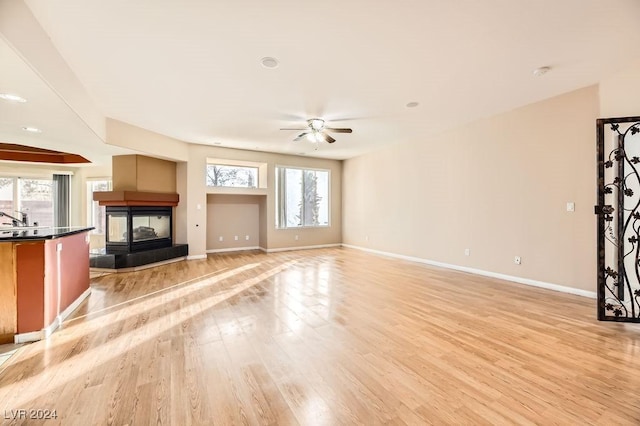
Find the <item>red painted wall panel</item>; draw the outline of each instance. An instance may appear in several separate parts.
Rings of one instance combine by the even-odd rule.
[[[56,255],[55,248],[55,244],[62,243],[62,249],[59,253],[60,257],[60,286],[61,290],[60,297],[60,311],[56,315],[63,311],[69,306],[81,295],[89,288],[90,279],[89,264],[89,246],[86,240],[87,233],[81,233],[50,241],[54,247],[53,255]],[[57,257],[51,263],[57,266],[55,268],[56,274],[58,269]],[[54,282],[57,283],[57,277],[54,276]]]
[[[18,315],[18,333],[25,333],[39,331],[53,323],[56,317],[68,307],[89,288],[90,281],[89,274],[89,248],[85,238],[88,233],[84,232],[56,239],[40,241],[33,243],[22,243],[16,244],[17,261]],[[61,250],[56,249],[61,245]]]
[[[17,325],[18,333],[24,333],[41,330],[45,326],[44,313],[44,302],[43,283],[45,270],[44,243],[42,241],[33,243],[22,243],[16,244],[17,302]]]

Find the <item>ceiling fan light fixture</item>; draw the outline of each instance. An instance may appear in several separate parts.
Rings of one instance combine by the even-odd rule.
[[[324,129],[325,125],[325,124],[324,120],[318,118],[314,118],[309,120],[309,125],[314,132],[318,132]]]

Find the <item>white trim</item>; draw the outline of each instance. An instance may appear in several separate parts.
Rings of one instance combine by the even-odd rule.
[[[325,169],[321,168],[290,166],[279,164],[275,164],[274,168],[275,206],[276,210],[275,223],[275,229],[278,231],[303,229],[330,228],[332,225],[332,195],[333,191],[332,184],[332,168]],[[283,226],[279,223],[285,207],[281,204],[282,200],[279,199],[278,194],[284,195],[286,191],[286,177],[281,183],[282,176],[286,176],[286,170],[287,169],[295,169],[300,170],[304,173],[306,171],[321,172],[327,172],[327,196],[328,200],[327,207],[327,224],[320,225],[294,226]],[[285,173],[279,173],[279,169],[284,169]],[[304,178],[302,184],[304,188]]]
[[[351,248],[380,255],[420,263],[450,269],[498,279],[546,289],[595,299],[598,296],[596,292],[589,291],[547,282],[539,281],[531,279],[514,276],[473,268],[451,264],[410,256],[402,255],[394,253],[376,250],[343,243],[343,247]]]
[[[17,344],[28,343],[38,341],[43,339],[43,330],[39,331],[18,334],[14,335],[14,343]]]
[[[267,253],[281,252],[286,251],[304,250],[311,249],[328,248],[335,247],[339,247],[343,244],[337,243],[333,244],[329,244],[319,245],[307,246],[289,247],[269,249],[259,248]]]
[[[138,266],[134,267],[114,269],[108,268],[90,268],[90,272],[96,272],[113,273],[117,273],[134,272],[143,270],[151,268],[181,261],[187,260],[187,256],[183,256],[153,263]]]
[[[73,302],[61,313],[60,313],[56,319],[60,326],[80,305],[91,293],[91,288],[88,288]]]
[[[29,332],[14,335],[14,343],[18,344],[38,341],[49,338],[53,333],[79,306],[91,293],[91,288],[88,288],[77,298],[61,313],[57,316],[51,324],[39,331]]]
[[[240,247],[234,248],[214,249],[210,249],[206,250],[206,253],[222,253],[227,252],[244,251],[255,250],[259,250],[262,248],[257,246],[253,246],[251,247]]]
[[[41,337],[42,339],[46,339],[50,337],[56,329],[60,326],[59,317],[56,317],[52,323],[48,326],[41,330]]]
[[[206,254],[203,254],[199,255],[190,255],[186,257],[186,260],[194,260],[205,259],[207,258]]]

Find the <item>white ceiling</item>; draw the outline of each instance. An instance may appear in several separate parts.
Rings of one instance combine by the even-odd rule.
[[[425,142],[429,136],[455,126],[589,85],[640,57],[640,0],[502,0],[326,1],[248,0],[232,1],[192,0],[25,0],[31,10],[102,112],[107,116],[189,142],[277,152],[298,153],[327,158],[349,158],[393,142]],[[352,127],[353,134],[334,134],[337,143],[318,146],[305,142],[291,142],[297,132],[278,130],[282,127],[300,127],[311,117],[322,117],[335,127]],[[277,69],[262,68],[259,60],[270,55],[281,62]],[[531,75],[535,67],[551,66],[553,71],[540,78]],[[404,107],[411,100],[421,103],[416,109]]]
[[[19,144],[79,154],[95,164],[110,164],[112,155],[130,153],[130,151],[107,145],[67,106],[54,90],[45,83],[40,77],[1,37],[0,40],[0,92],[17,94],[26,99],[27,103],[19,103],[0,100],[0,143]],[[34,127],[40,129],[41,133],[35,134],[23,131],[22,127]]]

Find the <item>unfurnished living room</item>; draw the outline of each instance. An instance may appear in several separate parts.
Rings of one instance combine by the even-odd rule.
[[[12,425],[51,424],[74,425],[348,425],[352,424],[463,425],[639,425],[640,421],[640,4],[637,0],[429,0],[396,2],[164,0],[0,0],[0,424]]]

